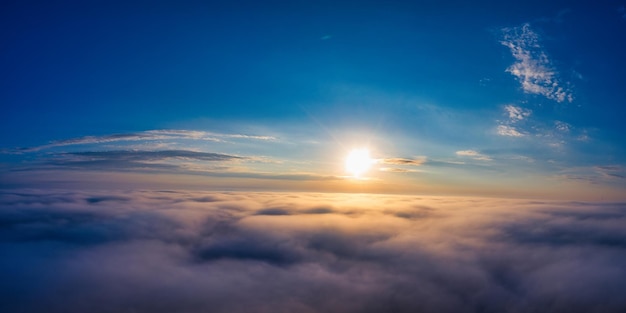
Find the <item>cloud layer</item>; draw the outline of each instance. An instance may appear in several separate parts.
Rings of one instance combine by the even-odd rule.
[[[623,265],[626,254],[626,204],[550,202],[476,198],[284,193],[229,193],[173,191],[102,192],[6,190],[0,195],[0,276],[0,312],[415,312],[624,312],[626,301],[621,294],[626,286],[626,270]]]

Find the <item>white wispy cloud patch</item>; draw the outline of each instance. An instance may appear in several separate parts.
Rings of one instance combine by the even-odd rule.
[[[576,140],[584,142],[589,142],[591,139],[590,135],[589,137],[589,132],[586,130],[582,130],[580,134],[576,137]]]
[[[521,121],[529,117],[532,113],[532,111],[518,106],[510,105],[505,105],[504,109],[508,116],[510,121],[513,122]]]
[[[503,136],[518,137],[522,137],[526,134],[518,130],[519,125],[530,117],[533,111],[516,105],[508,104],[503,107],[504,115],[506,116],[506,120],[500,121],[500,125],[497,127],[497,134]]]
[[[561,132],[566,133],[570,132],[570,131],[572,127],[570,124],[560,121],[555,121],[555,129]]]
[[[537,125],[533,126],[534,133],[534,137],[554,147],[562,147],[567,144],[570,144],[576,141],[581,142],[590,142],[591,138],[589,136],[589,130],[584,128],[578,128],[569,123],[557,120],[541,123],[537,123]]]
[[[516,61],[506,71],[517,77],[526,93],[541,95],[549,99],[554,100],[560,103],[565,101],[572,102],[574,98],[571,90],[560,81],[558,73],[551,62],[540,43],[539,35],[532,30],[530,24],[526,23],[521,26],[502,29],[503,35],[502,45],[508,47]]]
[[[544,121],[531,118],[533,111],[524,107],[512,104],[502,105],[504,119],[497,120],[497,126],[495,131],[497,135],[516,138],[524,137],[538,139],[533,143],[540,144],[555,149],[559,150],[564,148],[566,144],[572,140],[585,141],[589,140],[585,130],[579,130],[569,123],[560,120]]]
[[[474,150],[459,150],[461,151],[456,151],[456,155],[458,156],[465,157],[469,157],[475,160],[486,161],[488,161],[493,160],[490,157],[479,152]]]
[[[497,128],[497,132],[499,135],[506,136],[517,137],[521,137],[525,136],[525,134],[517,130],[515,127],[507,125],[499,125]]]

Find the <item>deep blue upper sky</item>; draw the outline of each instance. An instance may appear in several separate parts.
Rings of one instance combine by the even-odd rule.
[[[499,169],[517,167],[505,160],[531,158],[533,168],[559,177],[569,176],[596,182],[598,177],[613,177],[620,186],[626,162],[623,118],[626,114],[626,14],[623,2],[564,1],[530,2],[349,1],[337,3],[333,1],[87,1],[65,2],[9,1],[0,12],[0,69],[2,73],[0,143],[6,165],[34,156],[16,156],[9,151],[87,136],[103,136],[167,129],[192,130],[230,134],[269,135],[287,141],[335,141],[352,145],[350,131],[381,137],[380,158],[420,156],[432,160],[431,165],[468,157],[482,166],[487,159],[499,162]],[[188,149],[253,156],[260,155],[298,161],[309,148],[278,147],[270,152],[244,145],[240,148],[198,147]],[[80,150],[117,149],[121,147],[91,147]]]

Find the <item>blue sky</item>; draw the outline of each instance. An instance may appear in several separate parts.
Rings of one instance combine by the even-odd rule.
[[[175,180],[225,189],[289,189],[323,191],[361,191],[406,193],[449,193],[607,199],[620,198],[626,182],[626,144],[623,138],[626,96],[623,85],[626,74],[626,15],[623,2],[596,2],[451,3],[441,4],[434,1],[400,2],[272,2],[261,4],[253,1],[217,2],[66,2],[48,3],[17,1],[7,4],[0,18],[3,47],[0,62],[4,78],[0,93],[3,112],[0,125],[1,172],[5,186],[27,186],[50,176],[75,181],[82,175],[135,175],[138,181]],[[364,181],[347,180],[342,160],[351,148],[368,146],[377,162]]]

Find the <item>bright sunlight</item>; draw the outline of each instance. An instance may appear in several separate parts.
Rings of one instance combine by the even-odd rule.
[[[354,149],[350,152],[346,158],[345,165],[346,171],[350,173],[353,177],[358,178],[366,172],[374,162],[374,160],[370,158],[369,150],[365,148],[359,149]]]

